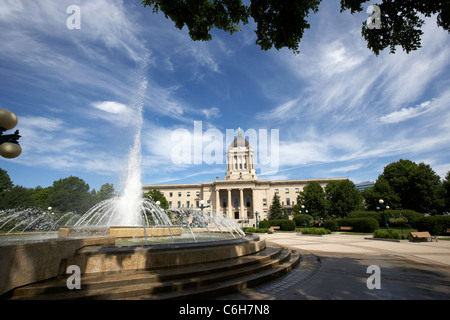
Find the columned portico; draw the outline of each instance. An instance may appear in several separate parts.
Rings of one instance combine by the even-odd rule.
[[[297,202],[297,196],[309,182],[314,181],[319,183],[324,188],[330,180],[344,180],[345,178],[292,180],[280,180],[276,181],[264,180],[258,180],[255,169],[254,160],[254,152],[249,143],[242,135],[240,129],[237,137],[227,149],[227,169],[224,180],[217,179],[213,182],[186,184],[160,185],[147,185],[142,187],[144,192],[154,189],[161,191],[169,203],[169,208],[199,210],[200,201],[204,200],[207,206],[205,211],[211,214],[223,216],[236,220],[240,226],[256,227],[256,211],[260,220],[268,219],[270,215],[270,205],[275,194],[279,195],[281,204],[288,212],[292,212],[292,208]]]

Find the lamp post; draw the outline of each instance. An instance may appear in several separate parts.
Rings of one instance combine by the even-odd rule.
[[[259,214],[256,210],[255,212],[256,220],[256,228],[259,229],[259,225],[258,214]]]
[[[12,134],[7,135],[3,135],[3,132],[13,129],[18,123],[18,119],[16,115],[12,112],[8,110],[4,109],[0,109],[0,155],[5,158],[9,158],[10,159],[18,157],[22,151],[21,147],[18,141],[21,136],[19,134],[19,130],[17,130]]]
[[[390,207],[385,203],[383,199],[379,199],[379,207],[377,207],[378,210],[382,210],[385,221],[386,226],[387,230],[389,230],[389,226],[387,220],[387,218],[385,212],[386,208],[388,210]]]
[[[210,207],[210,205],[206,205],[205,207],[204,202],[205,204],[204,200],[200,200],[200,203],[199,208],[201,209],[202,215],[203,213],[204,208],[206,208]]]
[[[306,221],[305,214],[308,213],[308,210],[306,210],[304,205],[301,205],[301,209],[303,214],[304,220],[304,226],[306,229]]]

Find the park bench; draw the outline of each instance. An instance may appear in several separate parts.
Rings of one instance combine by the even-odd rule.
[[[274,233],[275,230],[279,230],[280,228],[280,226],[271,226],[268,231],[268,233]]]
[[[425,239],[427,242],[429,237],[430,238],[432,242],[434,238],[437,242],[437,240],[436,236],[431,236],[429,232],[428,231],[424,232],[410,232],[411,235],[413,239],[413,241],[420,241],[424,239]]]
[[[353,230],[353,227],[349,226],[341,226],[340,229],[340,231],[349,231]]]

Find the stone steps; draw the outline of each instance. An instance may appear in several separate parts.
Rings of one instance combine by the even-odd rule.
[[[258,284],[286,273],[299,262],[299,254],[274,244],[268,244],[264,249],[252,254],[213,262],[173,266],[160,269],[100,273],[89,273],[81,276],[81,290],[68,290],[65,277],[53,279],[15,289],[12,294],[11,299],[37,299],[41,300],[78,299],[184,299],[205,297],[225,293]]]

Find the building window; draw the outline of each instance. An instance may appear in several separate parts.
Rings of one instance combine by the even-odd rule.
[[[299,193],[299,188],[295,188],[295,193]]]
[[[275,194],[279,194],[279,189],[275,189]]]
[[[186,204],[187,208],[191,207],[190,206],[190,201],[187,201]]]
[[[211,204],[211,200],[207,200],[207,204],[210,205]]]
[[[180,208],[181,206],[181,201],[178,201],[177,203],[177,207]]]
[[[169,197],[172,197],[173,195],[173,193],[171,192],[169,192]]]
[[[238,197],[234,197],[234,206],[236,209],[239,205],[239,198]]]
[[[285,188],[285,193],[288,194],[289,194],[289,188]]]
[[[249,197],[246,197],[246,207],[250,207],[251,205],[251,197],[247,196]]]
[[[196,203],[196,207],[199,208],[199,201],[197,199]]]
[[[190,196],[190,192],[188,190],[187,194],[188,198]]]
[[[267,206],[267,199],[265,198],[263,198],[263,206]]]
[[[164,192],[161,192],[161,195],[164,196]]]
[[[200,196],[200,191],[196,191],[196,195],[197,197]]]
[[[183,193],[179,192],[178,193],[178,197],[181,197],[181,194]]]
[[[286,205],[289,206],[291,205],[290,198],[286,198]]]
[[[172,208],[172,201],[169,201],[169,208]]]
[[[227,207],[228,206],[227,203],[227,197],[223,197],[222,202],[222,207]]]

